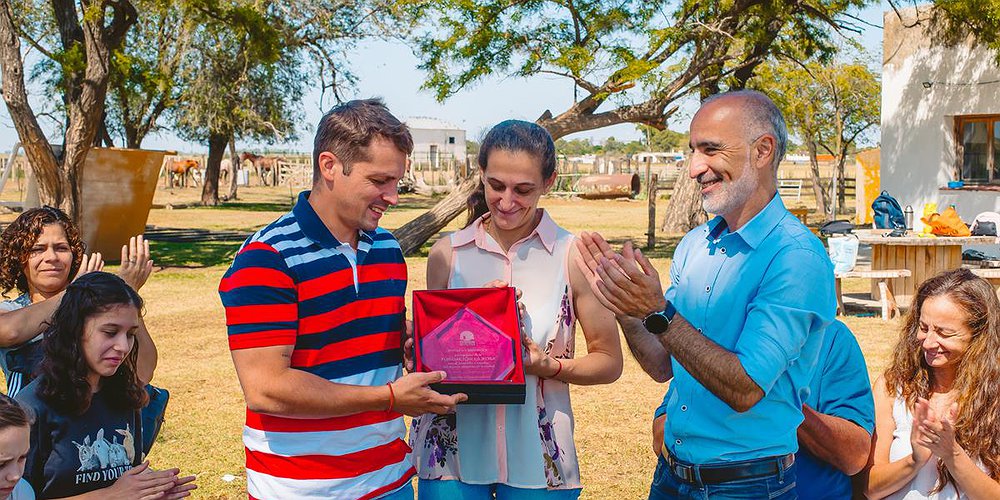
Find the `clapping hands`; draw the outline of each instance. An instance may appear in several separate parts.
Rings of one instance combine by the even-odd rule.
[[[958,403],[952,403],[948,410],[948,415],[938,415],[925,398],[918,398],[914,412],[911,434],[911,441],[914,459],[922,463],[929,459],[931,455],[943,460],[947,460],[953,457],[961,450],[955,439],[955,429],[954,425],[958,415]]]
[[[581,271],[586,275],[597,298],[604,306],[619,316],[630,316],[642,319],[649,314],[663,309],[666,305],[658,274],[651,262],[637,249],[633,249],[631,242],[626,242],[619,254],[615,252],[599,233],[583,232],[576,242],[577,253],[576,262]]]

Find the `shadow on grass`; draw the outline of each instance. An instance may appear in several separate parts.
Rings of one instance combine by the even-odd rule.
[[[620,250],[626,241],[632,241],[633,245],[638,247],[649,258],[672,258],[674,252],[683,235],[670,235],[668,236],[657,236],[655,242],[655,246],[652,250],[645,249],[645,237],[637,238],[613,238],[608,241],[614,250]],[[441,232],[436,235],[423,244],[420,248],[410,253],[405,257],[427,257],[430,249],[439,238],[451,233],[449,232]]]
[[[626,241],[631,241],[633,246],[641,250],[643,254],[650,258],[672,258],[674,252],[683,235],[672,235],[666,236],[658,235],[655,239],[655,245],[653,249],[648,249],[645,247],[646,241],[645,235],[633,238],[611,238],[609,241],[613,249],[618,250],[623,246]]]
[[[201,268],[230,264],[242,242],[222,242],[212,241],[190,242],[172,242],[150,241],[150,252],[157,267],[168,267]]]
[[[231,210],[253,212],[286,212],[292,209],[292,204],[288,202],[240,202],[225,202],[217,206],[205,207],[196,207],[199,208],[204,208],[216,210]]]

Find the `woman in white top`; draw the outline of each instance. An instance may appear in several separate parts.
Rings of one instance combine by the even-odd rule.
[[[1000,374],[1000,303],[991,285],[968,270],[958,269],[937,275],[921,284],[904,324],[889,367],[873,386],[876,412],[876,433],[873,463],[867,478],[866,493],[869,498],[912,499],[1000,499]]]
[[[493,286],[499,281],[518,288],[524,309],[526,401],[523,405],[461,405],[453,415],[425,415],[414,420],[411,435],[420,498],[524,500],[532,499],[569,500],[577,498],[582,487],[573,437],[573,419],[568,384],[591,385],[613,383],[622,373],[622,354],[614,315],[597,301],[586,279],[572,260],[575,250],[573,235],[558,226],[538,204],[540,197],[551,188],[556,178],[554,145],[547,131],[534,123],[510,120],[497,125],[485,136],[479,156],[483,186],[470,200],[470,225],[434,244],[428,259],[427,285],[429,289]],[[573,337],[578,319],[587,344],[587,355],[576,356]]]

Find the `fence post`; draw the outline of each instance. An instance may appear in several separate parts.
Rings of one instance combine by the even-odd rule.
[[[648,217],[646,250],[652,250],[655,246],[656,211],[657,183],[657,174],[646,175],[649,180],[647,184],[648,191]],[[649,173],[649,160],[647,160],[647,174]]]

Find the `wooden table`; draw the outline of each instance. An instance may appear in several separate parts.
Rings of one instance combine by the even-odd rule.
[[[872,246],[872,270],[907,269],[911,271],[911,277],[891,279],[890,287],[900,305],[909,306],[918,286],[927,279],[943,271],[959,268],[962,264],[962,245],[979,245],[1000,243],[995,236],[946,237],[925,238],[916,236],[912,231],[903,237],[882,237],[890,230],[856,230],[860,243]],[[877,283],[872,283],[872,297],[879,297]]]

